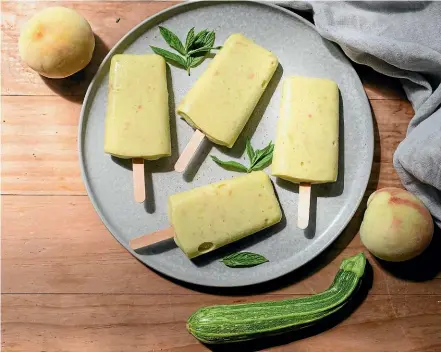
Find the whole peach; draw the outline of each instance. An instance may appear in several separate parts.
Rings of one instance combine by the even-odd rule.
[[[71,75],[83,69],[91,60],[95,45],[95,38],[89,23],[78,13],[71,9],[63,7],[49,7],[36,14],[26,23],[22,29],[19,41],[19,50],[22,60],[31,68],[43,76],[51,78],[63,78]]]
[[[396,262],[408,260],[422,253],[426,247],[430,244],[433,234],[434,229],[433,220],[429,212],[422,202],[412,194],[402,189],[394,188],[384,188],[373,193],[369,198],[367,204],[368,205],[360,230],[360,234],[362,242],[373,255],[383,260]]]

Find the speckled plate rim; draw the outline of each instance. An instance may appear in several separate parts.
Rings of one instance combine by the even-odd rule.
[[[264,280],[235,285],[227,284],[215,284],[209,281],[194,280],[190,277],[185,278],[176,276],[162,270],[161,266],[153,265],[146,260],[141,260],[140,258],[118,234],[102,213],[90,184],[86,169],[83,150],[86,117],[91,98],[98,88],[101,75],[105,72],[107,62],[114,55],[115,51],[135,34],[137,30],[151,22],[157,21],[164,17],[168,18],[181,12],[190,11],[194,8],[213,5],[220,3],[224,3],[226,1],[201,1],[187,2],[170,7],[159,12],[154,15],[147,18],[132,29],[116,43],[103,60],[99,67],[88,88],[85,95],[80,113],[78,146],[81,175],[86,188],[87,193],[95,210],[108,230],[117,241],[129,251],[136,259],[158,272],[164,275],[175,279],[179,281],[201,286],[218,287],[226,288],[250,286],[270,281],[283,276],[293,271],[298,269],[315,258],[334,242],[352,219],[360,204],[364,196],[369,180],[372,168],[374,149],[374,134],[372,118],[370,111],[369,112],[370,117],[368,123],[369,131],[365,132],[370,136],[367,143],[369,166],[366,171],[367,175],[362,185],[360,185],[360,193],[354,206],[351,212],[348,212],[348,216],[338,224],[334,224],[334,236],[327,236],[326,241],[319,241],[308,248],[308,252],[314,252],[313,254],[297,263],[296,268],[288,267],[284,270],[278,271],[271,275],[265,277]],[[316,27],[300,16],[278,5],[265,2],[253,1],[230,1],[233,3],[243,2],[266,6],[289,15],[295,20],[299,21],[317,32]],[[362,87],[362,93],[359,98],[370,108],[370,104]],[[342,56],[351,64],[348,58],[342,52]],[[334,43],[328,42],[337,48],[341,51]],[[361,88],[362,86],[361,81],[359,80]]]

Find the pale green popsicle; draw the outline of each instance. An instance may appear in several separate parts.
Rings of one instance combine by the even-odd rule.
[[[226,146],[231,148],[234,144],[250,117],[273,75],[278,65],[278,58],[269,51],[240,34],[233,34],[225,42],[222,48],[217,54],[208,67],[180,103],[177,111],[190,125],[202,131],[206,137],[215,143]]]
[[[247,175],[211,184],[170,196],[168,205],[169,219],[175,231],[175,242],[188,257],[192,258],[208,252],[252,234],[280,222],[282,215],[280,206],[274,192],[273,186],[267,174],[262,171],[258,171]]]
[[[327,79],[311,78],[294,76],[285,79],[282,91],[282,100],[271,169],[273,175],[297,183],[303,182],[308,183],[323,183],[336,181],[338,172],[339,119],[339,91],[336,83]]]
[[[167,85],[165,60],[161,56],[155,55],[125,55],[113,55],[110,70],[107,114],[105,125],[105,134],[104,149],[106,153],[122,158],[140,158],[152,160],[171,155],[170,129]]]

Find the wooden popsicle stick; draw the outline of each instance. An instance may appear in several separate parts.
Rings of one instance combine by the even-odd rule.
[[[140,203],[144,202],[146,198],[145,186],[144,165],[144,159],[140,158],[134,158],[132,161],[133,176],[133,180],[134,196],[135,200]]]
[[[298,215],[298,219],[297,226],[301,229],[307,229],[309,222],[310,207],[311,189],[311,184],[307,183],[300,183],[299,188],[299,196]]]
[[[183,172],[186,168],[202,142],[205,136],[201,131],[197,130],[195,130],[195,131],[189,142],[186,146],[184,150],[177,161],[174,167],[175,171],[179,172]]]
[[[131,249],[136,250],[140,249],[159,242],[174,237],[175,235],[173,227],[169,227],[169,228],[156,231],[152,233],[143,235],[130,240],[129,244]]]

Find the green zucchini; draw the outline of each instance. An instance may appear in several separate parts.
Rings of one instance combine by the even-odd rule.
[[[352,257],[344,259],[330,287],[324,292],[314,295],[300,298],[275,301],[228,305],[218,305],[201,308],[190,316],[187,323],[187,328],[190,333],[202,342],[209,344],[227,343],[243,341],[269,335],[273,335],[301,328],[311,324],[337,311],[345,304],[352,293],[356,290],[363,275],[366,263],[366,258],[362,252]]]

